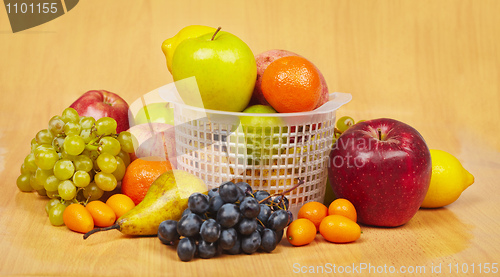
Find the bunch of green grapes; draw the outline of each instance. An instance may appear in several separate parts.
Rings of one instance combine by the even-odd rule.
[[[96,120],[92,117],[80,117],[74,108],[66,108],[60,116],[55,116],[50,119],[47,129],[40,130],[31,141],[31,151],[26,157],[21,167],[21,173],[17,180],[17,185],[20,190],[26,192],[35,190],[41,195],[51,198],[46,207],[52,225],[62,225],[62,211],[68,203],[84,203],[95,200],[100,199],[105,191],[113,191],[122,179],[130,162],[130,155],[134,151],[131,134],[127,132],[116,133],[117,122],[112,118],[106,117]]]

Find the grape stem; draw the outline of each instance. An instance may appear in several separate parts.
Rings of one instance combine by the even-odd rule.
[[[337,134],[341,135],[343,132],[336,128],[334,128],[334,138],[336,134]]]
[[[297,184],[290,188],[286,190],[281,193],[277,193],[269,196],[265,198],[260,201],[259,200],[259,205],[260,204],[266,201],[271,198],[271,197],[280,195],[284,197],[285,195],[286,194],[294,190],[301,185],[304,184],[304,180],[302,179],[297,179],[299,180],[298,184]]]
[[[120,225],[118,223],[111,226],[103,228],[96,228],[84,234],[83,237],[84,240],[88,238],[91,235],[97,232],[104,231],[112,230],[115,229],[119,230],[120,229]]]

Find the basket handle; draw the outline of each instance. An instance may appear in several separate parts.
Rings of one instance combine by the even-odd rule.
[[[329,101],[314,111],[317,111],[315,112],[336,110],[339,108],[343,105],[351,101],[353,96],[349,93],[334,92],[329,94]]]

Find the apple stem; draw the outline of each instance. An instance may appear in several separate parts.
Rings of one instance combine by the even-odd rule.
[[[216,35],[221,29],[220,25],[215,32],[211,39],[213,41],[214,40]]]
[[[162,132],[161,135],[163,147],[165,155],[166,160],[169,161],[168,150],[167,146],[164,132]]]
[[[381,129],[376,130],[378,131],[378,136],[379,140],[382,140],[382,136]]]

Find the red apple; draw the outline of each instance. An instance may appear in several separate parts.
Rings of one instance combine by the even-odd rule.
[[[352,126],[340,136],[334,145],[330,154],[329,169],[329,179],[334,193],[337,197],[347,199],[352,202],[357,211],[359,223],[376,226],[393,227],[403,225],[415,215],[424,199],[430,183],[431,171],[431,158],[429,150],[423,138],[413,127],[393,119],[381,118],[358,123]]]
[[[273,49],[264,52],[260,54],[255,57],[257,66],[257,77],[254,89],[251,100],[251,105],[260,104],[265,105],[269,105],[262,92],[261,87],[262,79],[262,75],[269,65],[276,60],[283,57],[292,56],[301,56],[297,54],[286,50]],[[326,81],[320,70],[316,67],[319,74],[321,80],[322,90],[319,102],[316,106],[315,109],[319,107],[328,101],[329,97],[328,87],[327,86]]]
[[[126,101],[116,94],[105,90],[92,90],[85,93],[73,103],[70,107],[75,109],[80,116],[91,116],[97,120],[103,117],[110,117],[115,119],[117,123],[117,133],[129,129],[128,111],[129,107]]]

